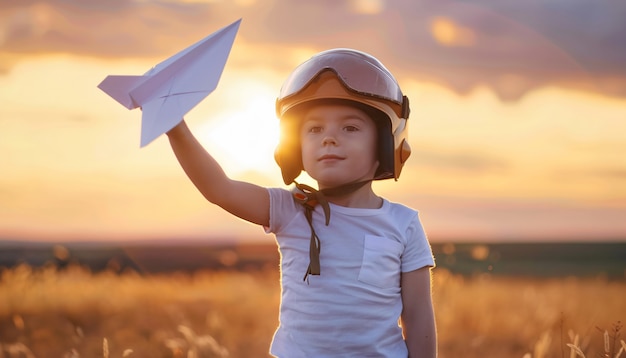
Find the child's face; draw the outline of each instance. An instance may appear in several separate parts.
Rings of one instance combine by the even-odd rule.
[[[333,105],[317,105],[305,112],[300,133],[302,152],[302,158],[304,169],[311,177],[317,181],[320,189],[338,186],[344,184],[373,178],[379,164],[377,158],[377,129],[373,120],[364,112],[357,108],[345,105]]]

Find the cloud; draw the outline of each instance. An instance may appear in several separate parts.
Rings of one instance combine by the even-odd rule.
[[[541,0],[497,2],[482,0],[472,2],[456,1],[400,0],[305,1],[283,0],[251,1],[177,1],[117,0],[104,2],[93,0],[52,0],[48,1],[14,0],[0,3],[0,70],[7,71],[24,57],[50,53],[64,53],[107,58],[142,57],[164,57],[239,17],[245,18],[239,36],[239,46],[252,46],[263,51],[256,59],[261,66],[275,66],[278,71],[287,71],[296,64],[290,62],[290,52],[303,47],[320,50],[332,47],[353,47],[376,54],[397,76],[439,83],[460,93],[467,93],[480,86],[490,88],[503,100],[513,101],[542,86],[561,86],[593,91],[612,96],[626,96],[626,22],[626,2],[606,0]]]

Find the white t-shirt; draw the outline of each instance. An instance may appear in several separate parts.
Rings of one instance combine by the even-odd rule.
[[[384,200],[381,209],[349,208],[330,204],[330,225],[325,227],[323,211],[318,204],[313,214],[313,225],[321,243],[320,261],[321,275],[309,275],[307,281],[302,280],[309,264],[310,229],[307,223],[302,206],[294,202],[291,192],[284,189],[270,188],[270,224],[266,231],[275,234],[281,255],[281,273],[282,295],[278,328],[275,333],[270,351],[274,356],[283,358],[364,357],[407,357],[408,353],[398,322],[402,309],[400,282],[400,273],[434,265],[433,255],[416,211],[405,206]]]

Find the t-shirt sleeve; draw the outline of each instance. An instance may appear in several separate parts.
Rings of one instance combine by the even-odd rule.
[[[435,267],[435,263],[430,244],[420,220],[417,212],[413,219],[410,223],[407,229],[407,241],[405,250],[402,259],[402,272],[409,272],[426,266]]]
[[[296,212],[296,206],[291,192],[287,190],[279,188],[269,188],[268,190],[270,198],[270,211],[269,226],[264,226],[265,233],[278,233],[284,225],[289,222]]]

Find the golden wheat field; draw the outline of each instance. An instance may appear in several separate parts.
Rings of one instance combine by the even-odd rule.
[[[273,269],[251,272],[217,272],[173,273],[154,275],[140,275],[131,271],[122,273],[92,272],[82,266],[70,266],[62,270],[51,266],[39,268],[22,265],[0,272],[0,357],[266,357],[273,332],[276,326],[280,290],[277,270]],[[439,337],[439,357],[499,357],[535,358],[560,357],[626,357],[622,352],[626,345],[620,336],[621,323],[626,317],[626,282],[599,278],[533,279],[498,277],[483,275],[470,278],[454,275],[442,269],[434,269],[433,290]]]

